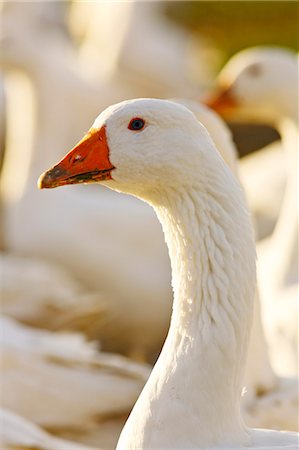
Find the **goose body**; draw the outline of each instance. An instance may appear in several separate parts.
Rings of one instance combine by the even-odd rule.
[[[41,16],[33,14],[37,10],[35,5],[17,3],[3,8],[3,32],[12,44],[1,52],[1,62],[5,68],[7,77],[10,78],[12,68],[18,68],[25,72],[32,84],[30,101],[34,104],[33,113],[35,126],[32,130],[32,144],[27,153],[28,169],[16,165],[24,151],[24,142],[14,139],[16,127],[21,135],[24,126],[29,128],[28,123],[13,110],[13,105],[19,105],[23,98],[13,99],[8,121],[9,137],[5,161],[1,192],[3,200],[3,221],[5,249],[22,255],[43,258],[68,268],[86,289],[102,293],[98,308],[105,311],[105,320],[97,314],[93,315],[99,338],[104,349],[129,354],[140,359],[155,359],[164,339],[168,324],[171,305],[170,273],[169,260],[160,228],[151,209],[132,198],[121,198],[112,192],[108,192],[102,188],[65,192],[61,196],[51,191],[46,199],[37,192],[34,179],[54,160],[62,157],[64,149],[70,147],[79,136],[75,131],[87,127],[98,111],[99,101],[103,108],[115,101],[132,96],[117,84],[87,82],[79,71],[76,56],[69,42],[53,24],[47,28],[49,11],[44,8],[58,5],[39,4],[38,11],[44,11]],[[15,197],[15,172],[24,174],[24,188]],[[107,205],[105,215],[97,208],[99,195]],[[121,236],[115,225],[121,221],[126,232]],[[145,292],[148,298],[142,305],[140,299]],[[48,51],[37,51],[36,42]],[[30,114],[27,101],[22,107]],[[50,90],[45,88],[45,72]],[[85,239],[81,239],[82,228],[86,231]],[[117,272],[119,283],[113,282]],[[46,31],[41,33],[41,23]],[[34,220],[38,213],[39,221]]]
[[[131,409],[148,376],[148,368],[128,360],[118,355],[99,352],[94,344],[86,342],[82,334],[66,333],[55,333],[43,330],[32,329],[24,326],[7,317],[2,317],[0,321],[1,329],[1,385],[3,389],[1,399],[2,406],[9,409],[35,423],[61,435],[66,430],[76,440],[80,435],[85,436],[97,429],[100,437],[101,422],[114,417],[117,418],[118,428],[110,438],[110,442],[117,439],[122,425],[123,418]],[[98,445],[104,444],[99,438]]]
[[[38,450],[97,450],[93,447],[86,446],[77,442],[73,442],[57,438],[48,433],[35,424],[7,409],[1,408],[0,411],[1,433],[1,446],[2,450],[29,450],[33,449]]]
[[[27,257],[3,252],[0,256],[1,290],[1,312],[21,322],[35,327],[56,330],[66,329],[82,332],[91,339],[97,337],[101,321],[105,321],[105,304],[107,300],[99,293],[89,292],[64,268],[40,258]]]
[[[227,116],[237,116],[240,120],[244,118],[266,122],[277,128],[280,133],[285,156],[285,163],[287,180],[279,216],[272,234],[268,239],[260,242],[257,248],[258,254],[258,276],[262,302],[263,314],[272,360],[277,371],[285,375],[295,375],[297,371],[298,358],[297,354],[298,324],[297,320],[298,310],[298,206],[296,197],[298,146],[298,59],[295,54],[286,50],[275,48],[257,48],[245,50],[234,56],[227,64],[219,76],[219,83],[221,90],[209,104],[219,112]]]
[[[137,99],[109,107],[98,117],[84,140],[54,167],[41,176],[39,186],[45,188],[83,182],[100,182],[117,191],[133,195],[151,204],[162,224],[171,259],[174,296],[173,310],[169,332],[160,356],[121,434],[117,448],[125,450],[134,449],[181,448],[265,448],[297,448],[297,434],[247,429],[240,414],[240,398],[250,330],[255,289],[255,249],[252,228],[240,185],[221,158],[207,132],[187,108],[172,102],[153,99]]]

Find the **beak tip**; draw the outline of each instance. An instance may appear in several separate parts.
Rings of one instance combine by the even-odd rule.
[[[51,177],[47,174],[49,173],[45,172],[39,176],[37,183],[37,187],[40,189],[51,188]]]
[[[222,88],[217,92],[206,98],[204,102],[206,106],[213,110],[217,113],[222,116],[228,117],[230,114],[235,112],[238,107],[238,102],[232,92],[231,88]]]
[[[43,189],[44,187],[43,182],[44,174],[43,174],[41,175],[40,175],[37,181],[37,185],[38,189]]]
[[[41,174],[37,182],[37,185],[39,189],[51,189],[65,184],[63,181],[66,172],[61,166],[59,162],[58,164],[54,166],[50,169]]]

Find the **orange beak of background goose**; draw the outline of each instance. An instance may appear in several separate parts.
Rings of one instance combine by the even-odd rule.
[[[53,167],[41,175],[38,181],[38,186],[40,189],[47,188],[54,188],[60,186],[71,184],[99,182],[100,181],[112,179],[111,172],[114,168],[109,159],[109,149],[107,141],[105,126],[98,129],[91,128],[81,141],[59,162]]]
[[[205,101],[205,104],[216,112],[220,115],[225,117],[229,115],[230,113],[234,112],[239,105],[232,93],[231,89],[227,88],[223,88],[220,90]]]

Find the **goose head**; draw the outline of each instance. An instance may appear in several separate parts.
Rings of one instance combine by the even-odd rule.
[[[201,166],[201,153],[197,143],[202,142],[202,150],[205,151],[205,142],[209,147],[210,141],[208,134],[189,109],[171,101],[152,99],[137,99],[123,102],[109,107],[98,116],[88,133],[60,162],[41,176],[39,180],[39,188],[50,188],[70,184],[99,182],[118,191],[131,194],[146,199],[150,193],[159,192],[166,188],[175,188],[179,185],[192,184]]]
[[[220,114],[228,118],[236,118],[274,124],[286,115],[293,116],[296,109],[298,67],[295,54],[285,49],[257,47],[244,50],[232,57],[219,74],[217,82],[218,92],[208,100],[207,104]]]

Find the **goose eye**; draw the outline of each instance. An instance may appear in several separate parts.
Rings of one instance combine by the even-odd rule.
[[[141,118],[133,118],[130,122],[128,126],[128,129],[136,131],[139,131],[143,129],[145,125],[145,121]]]
[[[261,65],[257,63],[255,64],[253,64],[246,69],[251,77],[256,77],[260,75],[262,71]]]

